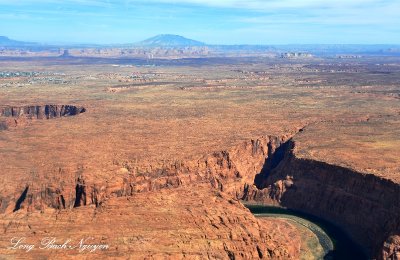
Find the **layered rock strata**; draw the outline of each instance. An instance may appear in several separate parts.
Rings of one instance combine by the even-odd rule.
[[[229,150],[216,152],[196,160],[181,161],[145,170],[133,162],[116,163],[120,168],[111,179],[100,179],[82,169],[72,172],[60,168],[57,173],[63,177],[58,182],[53,180],[47,182],[43,180],[40,185],[33,182],[22,183],[18,194],[2,194],[0,198],[0,209],[2,214],[19,211],[32,212],[38,210],[43,211],[48,208],[61,209],[68,209],[91,205],[99,207],[109,199],[115,197],[132,196],[139,193],[156,191],[181,187],[196,187],[200,185],[207,185],[234,198],[283,206],[317,216],[333,223],[348,233],[365,251],[370,257],[382,257],[395,254],[399,248],[392,238],[400,233],[400,189],[398,183],[373,175],[315,160],[300,158],[296,155],[296,144],[291,135],[277,137],[269,136],[245,142]]]
[[[272,169],[265,169],[257,176],[255,186],[247,187],[243,195],[243,199],[251,201],[257,201],[268,204],[276,204],[316,216],[329,221],[345,231],[352,239],[362,247],[369,256],[384,259],[390,255],[394,255],[398,249],[398,244],[392,242],[397,240],[391,239],[400,233],[400,185],[390,180],[370,174],[343,167],[309,159],[296,157],[296,141],[289,140],[286,146],[285,155],[276,167]]]
[[[45,105],[41,106],[37,105],[35,106],[24,106],[20,107],[14,106],[10,106],[0,107],[0,116],[18,118],[22,117],[26,117],[30,119],[48,119],[61,117],[68,116],[72,116],[77,115],[86,111],[85,107],[81,107],[70,105]]]

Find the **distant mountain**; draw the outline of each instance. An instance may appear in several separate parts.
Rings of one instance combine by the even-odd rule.
[[[28,42],[18,41],[10,39],[9,38],[4,36],[0,36],[0,47],[21,47],[34,46],[38,45],[36,43]]]
[[[161,34],[163,35],[158,35],[140,42],[136,44],[140,46],[162,47],[173,47],[192,46],[205,46],[206,44],[202,42],[186,38],[182,36],[177,35],[165,34]]]

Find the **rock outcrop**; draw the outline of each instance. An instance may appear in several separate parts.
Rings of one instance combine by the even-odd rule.
[[[65,169],[59,169],[51,176],[62,176],[58,179],[44,180],[31,182],[29,190],[18,208],[29,211],[40,210],[47,208],[63,209],[89,205],[99,205],[108,198],[113,197],[130,196],[136,193],[161,190],[161,189],[192,185],[207,184],[216,189],[232,195],[234,197],[240,197],[246,187],[252,184],[256,175],[260,172],[268,155],[272,157],[277,147],[289,137],[285,136],[279,137],[267,136],[255,140],[251,140],[226,151],[219,151],[195,160],[182,161],[163,165],[159,167],[142,168],[128,161],[121,164],[117,162],[119,169],[110,180],[102,179],[84,171],[84,169],[79,169],[75,172],[69,172]],[[21,192],[14,195],[1,195],[0,200],[2,205],[0,213],[8,212],[14,209],[18,199],[29,184],[28,181],[25,186],[21,186]],[[39,186],[36,182],[40,182]]]
[[[370,257],[393,255],[398,247],[392,234],[400,234],[400,186],[392,181],[370,174],[323,162],[296,157],[296,144],[291,135],[277,137],[269,136],[245,142],[229,150],[216,152],[196,160],[181,161],[156,167],[143,168],[130,161],[115,164],[120,168],[111,179],[102,179],[81,169],[74,173],[59,168],[59,175],[63,177],[58,181],[41,182],[40,186],[33,183],[22,184],[20,192],[13,195],[0,195],[1,213],[16,211],[43,211],[48,208],[61,209],[68,209],[91,205],[99,208],[109,199],[115,197],[133,196],[137,194],[181,187],[191,187],[195,189],[200,185],[205,185],[225,193],[233,198],[270,204],[279,205],[311,214],[331,222],[347,232],[351,238],[361,246]]]
[[[256,218],[242,205],[225,194],[211,189],[209,186],[200,185],[195,189],[185,187],[135,194],[129,197],[111,198],[98,207],[89,206],[60,211],[48,209],[41,213],[36,211],[29,214],[18,211],[0,218],[1,233],[0,242],[0,255],[5,258],[50,259],[100,259],[111,258],[152,259],[300,259],[301,235],[297,233],[296,226],[287,222],[268,219],[262,221]],[[44,250],[39,248],[41,240],[50,235],[55,238],[57,243],[62,244],[66,241],[77,249]],[[37,246],[30,252],[20,249],[7,249],[13,244],[9,243],[13,237],[25,237],[25,242]],[[89,252],[89,250],[80,251],[79,241],[89,237],[93,238],[87,242],[108,246],[105,250],[100,249]],[[283,234],[275,230],[286,230]]]
[[[392,235],[385,241],[382,249],[381,256],[380,254],[381,259],[386,259],[395,260],[400,259],[400,235]]]
[[[398,234],[400,230],[400,185],[390,180],[336,165],[331,165],[324,162],[296,157],[295,141],[289,140],[284,157],[276,167],[271,169],[264,169],[256,179],[256,187],[246,188],[243,198],[247,200],[259,201],[268,204],[276,204],[310,214],[329,221],[342,229],[355,241],[362,247],[369,256],[378,257],[383,250],[386,255],[393,255],[397,246],[390,237],[393,232]],[[386,246],[382,249],[384,242]]]
[[[84,107],[69,105],[36,105],[32,106],[0,106],[0,131],[9,129],[10,127],[14,127],[18,126],[25,125],[31,120],[37,120],[50,119],[64,117],[75,116],[82,113],[86,112],[86,109]]]
[[[68,116],[74,116],[84,112],[87,110],[83,107],[79,107],[71,105],[37,105],[35,106],[24,106],[20,107],[14,106],[10,106],[0,107],[0,116],[17,118],[24,117],[31,119],[48,119],[61,117]]]

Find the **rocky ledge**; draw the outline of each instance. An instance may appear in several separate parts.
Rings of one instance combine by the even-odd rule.
[[[27,121],[33,120],[37,120],[50,119],[63,117],[76,116],[87,111],[84,107],[71,105],[56,105],[50,104],[48,105],[42,105],[20,106],[0,106],[0,130],[7,130],[9,127],[21,125],[25,125]]]
[[[279,137],[269,136],[245,142],[231,149],[212,153],[196,160],[180,161],[149,169],[145,169],[129,161],[121,163],[116,162],[117,170],[111,181],[103,179],[82,169],[77,172],[70,172],[66,169],[58,169],[61,179],[48,181],[44,179],[37,183],[21,183],[20,189],[13,194],[0,194],[0,213],[43,211],[47,208],[62,209],[78,208],[89,205],[100,207],[112,197],[130,197],[140,193],[153,192],[181,187],[190,187],[194,189],[200,185],[207,185],[238,200],[244,200],[267,204],[279,205],[311,214],[331,222],[346,232],[370,257],[384,259],[399,252],[398,236],[400,232],[400,187],[399,183],[374,175],[316,160],[301,158],[296,154],[296,138],[291,134]]]
[[[84,107],[79,107],[71,105],[33,105],[31,106],[20,106],[22,107],[14,106],[8,106],[0,107],[0,116],[17,118],[24,117],[31,119],[48,119],[61,117],[68,116],[74,116],[87,111]]]
[[[298,157],[296,153],[296,140],[290,140],[280,149],[283,154],[278,162],[264,166],[263,170],[256,176],[254,185],[246,186],[241,199],[249,201],[256,201],[263,204],[271,204],[278,205],[316,216],[331,222],[344,231],[360,246],[369,257],[380,259],[391,259],[400,249],[398,239],[400,232],[400,185],[390,180],[371,174],[344,167],[306,158]]]

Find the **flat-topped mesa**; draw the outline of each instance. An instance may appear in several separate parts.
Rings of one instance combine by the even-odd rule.
[[[78,115],[78,114],[86,112],[86,108],[70,105],[38,105],[34,106],[24,106],[20,107],[14,106],[6,106],[0,107],[0,116],[17,118],[24,117],[30,119],[47,119]]]

